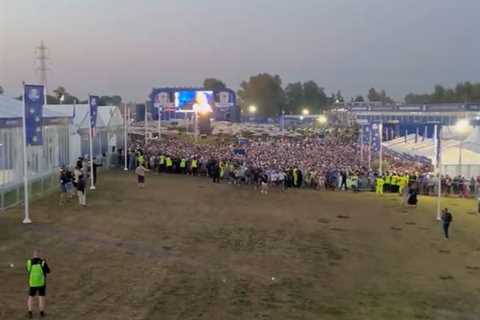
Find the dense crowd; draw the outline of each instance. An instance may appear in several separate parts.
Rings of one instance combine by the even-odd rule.
[[[347,129],[334,129],[325,134],[313,134],[300,137],[266,137],[246,140],[242,139],[233,142],[201,143],[197,144],[185,139],[166,135],[160,140],[152,140],[145,147],[143,140],[131,141],[127,159],[129,169],[134,170],[140,162],[152,171],[178,173],[197,175],[206,175],[217,181],[227,181],[231,183],[260,185],[264,183],[286,187],[305,187],[317,189],[374,189],[378,174],[369,168],[365,158],[362,163],[359,154],[360,147],[356,142],[356,138],[353,132]],[[428,165],[403,159],[393,154],[386,152],[383,157],[391,175],[418,177],[432,169]],[[119,150],[118,162],[123,166],[124,156],[123,150]]]

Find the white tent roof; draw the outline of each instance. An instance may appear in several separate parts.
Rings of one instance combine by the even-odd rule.
[[[22,118],[23,114],[23,102],[19,100],[15,99],[9,97],[4,95],[0,95],[0,118],[6,118],[15,119]],[[43,117],[48,118],[67,117],[71,117],[72,115],[56,111],[52,109],[45,105],[43,112]]]
[[[435,157],[435,148],[433,139],[424,139],[420,136],[415,144],[415,133],[407,136],[407,141],[405,144],[405,137],[401,137],[384,143],[384,147],[398,153],[408,154],[414,156],[422,156],[433,160]],[[462,150],[462,163],[465,164],[480,165],[480,128],[475,128],[472,134],[463,142]],[[459,140],[451,139],[452,135],[448,134],[447,138],[442,138],[442,163],[445,165],[458,164],[459,160],[460,147],[461,141]]]

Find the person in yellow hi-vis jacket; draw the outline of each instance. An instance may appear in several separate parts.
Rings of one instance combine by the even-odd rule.
[[[383,190],[385,181],[383,177],[379,176],[376,179],[376,194],[384,195],[383,194]]]
[[[27,260],[26,267],[27,272],[28,276],[29,294],[27,303],[28,313],[28,318],[33,318],[32,307],[33,302],[33,298],[38,294],[39,300],[39,304],[40,316],[43,317],[45,316],[45,306],[46,284],[46,276],[50,271],[49,267],[44,259],[40,258],[36,250],[33,253],[32,259]]]

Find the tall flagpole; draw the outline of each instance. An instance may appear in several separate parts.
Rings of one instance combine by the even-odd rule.
[[[161,139],[161,118],[162,114],[161,111],[161,107],[159,104],[158,109],[158,141],[162,140]]]
[[[364,159],[363,154],[364,138],[363,126],[361,127],[360,136],[360,162],[363,163]]]
[[[383,123],[380,123],[379,126],[379,175],[382,176],[383,174]]]
[[[371,151],[372,145],[372,126],[370,126],[369,134],[368,151],[368,166],[370,171],[372,169],[371,165],[372,157]]]
[[[29,214],[29,202],[28,179],[28,170],[27,147],[27,140],[26,119],[25,92],[25,83],[23,83],[23,114],[22,118],[23,126],[23,145],[24,179],[24,220],[22,221],[24,224],[28,224],[32,223]]]
[[[124,103],[124,171],[128,171],[128,166],[127,168],[128,162],[128,110],[127,103]]]
[[[436,163],[437,179],[437,210],[436,219],[440,221],[441,219],[441,147],[442,149],[441,142],[441,127],[437,124],[436,123],[434,127],[435,147],[436,150],[435,154],[436,158],[435,165]]]
[[[147,102],[145,102],[145,109],[144,124],[145,138],[145,142],[144,143],[146,148],[148,141],[147,133],[148,123],[148,109]]]
[[[89,94],[88,98],[89,110],[89,138],[90,158],[90,177],[91,183],[90,190],[95,190],[94,180],[93,173],[94,172],[93,167],[93,144],[92,123],[91,104],[91,98]]]

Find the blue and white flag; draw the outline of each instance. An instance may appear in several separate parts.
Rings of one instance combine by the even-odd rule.
[[[89,96],[89,100],[90,120],[90,127],[92,131],[92,135],[95,135],[96,131],[96,125],[97,119],[98,107],[100,99],[98,96]]]
[[[370,125],[363,125],[361,128],[360,137],[359,135],[360,144],[366,145],[369,144],[369,139],[371,127]]]
[[[373,124],[371,128],[372,134],[372,148],[374,152],[379,152],[381,143],[382,140],[380,135],[382,134],[380,131],[382,126],[378,124]]]
[[[25,108],[24,112],[25,116],[26,136],[26,145],[42,145],[43,143],[42,129],[43,119],[43,108],[45,101],[45,94],[43,85],[24,85],[24,104]]]

